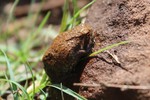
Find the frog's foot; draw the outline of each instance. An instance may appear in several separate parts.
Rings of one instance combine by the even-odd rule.
[[[80,50],[76,53],[80,56],[78,57],[81,58],[87,56],[87,51],[85,50]]]

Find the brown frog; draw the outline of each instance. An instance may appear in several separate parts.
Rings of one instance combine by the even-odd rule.
[[[81,24],[68,31],[61,33],[56,37],[51,45],[46,52],[43,57],[44,68],[47,74],[51,79],[51,80],[53,83],[57,83],[60,82],[74,70],[77,64],[82,58],[87,56],[92,50],[93,44],[94,44],[93,39],[93,33],[92,29],[89,25],[85,24]]]

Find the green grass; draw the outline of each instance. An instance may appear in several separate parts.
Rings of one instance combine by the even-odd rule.
[[[14,31],[16,32],[11,33],[7,32],[3,33],[0,33],[1,34],[0,41],[0,68],[4,67],[7,70],[3,70],[3,72],[0,72],[0,96],[2,96],[8,89],[13,95],[14,100],[22,100],[26,99],[29,100],[33,100],[36,94],[39,94],[39,96],[42,100],[46,100],[48,93],[44,91],[44,88],[48,86],[55,88],[65,93],[79,100],[86,100],[86,99],[75,92],[66,87],[59,84],[51,84],[48,77],[40,64],[41,63],[41,59],[45,51],[45,50],[50,46],[45,44],[43,40],[47,37],[52,38],[54,37],[49,37],[49,34],[43,34],[42,32],[50,16],[50,12],[48,12],[43,19],[38,27],[34,26],[30,28],[30,31],[28,31],[27,36],[24,40],[19,39],[19,30]],[[94,0],[82,8],[80,10],[77,6],[77,0],[72,0],[73,5],[74,9],[73,10],[73,14],[70,13],[68,0],[66,0],[65,4],[63,8],[63,16],[59,32],[62,32],[68,30],[73,27],[81,23],[82,19],[80,18],[80,14],[85,11],[88,7],[96,1],[97,0]],[[90,56],[93,56],[104,51],[120,45],[128,43],[127,41],[122,41],[122,42],[114,44],[105,48],[99,50],[91,54]],[[13,16],[13,11],[19,0],[15,0],[14,4],[11,10],[10,9],[10,14],[7,20],[6,21],[7,25],[13,21],[15,21],[15,18]],[[12,37],[16,37],[19,41],[20,42],[13,42],[12,45],[9,41]],[[28,19],[33,17],[31,12],[29,12],[28,16],[26,17],[27,21]],[[40,71],[36,71],[35,69],[40,69]],[[34,0],[32,0],[31,4],[33,4]],[[41,49],[36,49],[34,48],[38,47]],[[36,15],[37,16],[39,15],[39,11]],[[55,29],[51,29],[52,31]],[[53,32],[54,34],[57,32]],[[35,23],[32,24],[35,25]]]
[[[111,49],[120,45],[126,44],[130,42],[131,41],[122,41],[118,43],[117,43],[107,46],[104,48],[98,50],[90,54],[89,57],[96,56],[96,55],[105,51]]]
[[[41,59],[46,49],[49,45],[45,45],[45,44],[40,42],[46,37],[47,37],[47,34],[43,34],[40,32],[42,32],[44,28],[46,23],[50,16],[50,12],[48,12],[42,21],[40,25],[36,28],[35,24],[33,22],[33,26],[30,29],[27,34],[27,37],[23,40],[19,38],[19,30],[21,30],[22,29],[17,29],[11,33],[8,30],[4,33],[0,33],[1,35],[0,42],[0,50],[1,48],[0,57],[0,66],[2,66],[7,69],[5,70],[1,73],[0,74],[0,84],[1,82],[0,91],[0,96],[1,96],[6,93],[5,92],[9,90],[13,95],[14,100],[25,100],[23,99],[33,100],[35,96],[36,93],[40,94],[41,99],[45,99],[49,95],[43,89],[48,85],[52,87],[56,88],[60,90],[59,85],[52,85],[48,78],[43,69],[39,69],[42,70],[38,72],[33,69],[37,69],[41,67],[42,66],[38,63],[41,62]],[[68,0],[66,0],[65,4],[63,8],[63,16],[59,32],[62,32],[67,30],[81,23],[80,13],[82,12],[90,6],[95,0],[90,3],[81,9],[78,9],[76,0],[72,0],[74,8],[73,14],[71,15],[70,11],[67,9],[69,9],[69,5]],[[12,22],[16,20],[14,16],[13,15],[14,10],[19,1],[20,0],[15,0],[13,6],[10,11],[9,15],[6,21],[6,26]],[[86,99],[73,91],[63,86],[62,85],[61,91],[81,100],[85,100]],[[8,41],[15,36],[18,40],[20,42],[12,42],[12,44]],[[26,18],[27,20],[32,18],[33,17],[31,12],[29,12],[27,17]],[[37,46],[41,48],[37,50],[33,49],[37,47]],[[33,4],[35,0],[32,0],[31,4]],[[39,11],[36,15],[37,16],[39,15]],[[40,37],[42,36],[43,38]]]
[[[61,85],[62,84],[52,84],[54,85],[49,85],[49,86],[57,89],[75,98],[78,100],[88,100],[77,93],[66,87]]]

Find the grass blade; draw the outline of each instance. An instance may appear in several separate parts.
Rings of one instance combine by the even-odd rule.
[[[66,30],[67,22],[69,15],[69,1],[67,0],[65,0],[65,3],[63,9],[63,15],[61,23],[60,32],[60,33]]]
[[[32,34],[27,40],[27,41],[23,43],[22,48],[27,48],[22,50],[24,50],[28,51],[30,48],[32,42],[36,37],[37,35],[42,29],[46,23],[50,15],[50,12],[48,12],[42,21],[37,30],[33,33]]]
[[[33,87],[33,91],[32,100],[35,94],[35,81],[33,72],[30,66],[29,67],[29,63],[26,63],[26,67],[30,69],[29,70],[32,76],[32,81]]]
[[[82,12],[94,3],[96,0],[93,0],[93,1],[89,3],[79,10],[73,17],[69,23],[69,26],[72,22],[73,24],[74,19],[78,19],[77,18],[80,14]]]
[[[77,93],[68,88],[64,86],[60,87],[62,86],[59,84],[52,84],[54,85],[49,85],[49,86],[57,89],[62,91],[67,94],[79,100],[87,100],[87,99],[81,96]]]
[[[4,55],[7,66],[8,72],[9,72],[10,80],[15,81],[13,70],[11,66],[8,58],[5,52],[1,49],[0,49],[3,54]],[[13,85],[13,89],[16,90],[17,90],[16,86]]]
[[[40,83],[41,84],[45,83],[44,82],[48,83],[48,77],[44,70],[43,70],[42,74],[43,72],[42,77]],[[50,84],[51,84],[51,83],[50,82]]]
[[[4,56],[6,61],[8,72],[9,72],[10,80],[15,81],[13,70],[11,66],[8,58],[5,52],[1,49],[0,49]],[[15,84],[11,84],[10,82],[10,85],[12,89],[13,92],[17,91],[17,86]],[[14,98],[15,100],[18,99],[18,94],[14,94]]]
[[[13,81],[15,81],[13,70],[11,66],[7,56],[5,52],[4,51],[0,49],[3,54],[4,55],[7,66],[7,68],[9,72],[10,79]]]
[[[7,25],[13,17],[13,13],[15,8],[19,2],[19,0],[15,0],[15,2],[13,4],[12,9],[11,7],[10,11],[7,21]]]
[[[47,95],[41,88],[40,91],[44,96],[44,99],[41,100],[46,100],[47,96]]]
[[[10,82],[10,83],[14,84],[14,85],[19,87],[26,96],[27,98],[27,100],[31,100],[27,92],[24,88],[24,87],[21,86],[21,85],[14,81],[5,79],[0,79],[0,81]]]
[[[37,80],[33,83],[35,83],[35,92],[34,93],[38,93],[39,92],[44,88],[48,85],[46,84],[49,84],[48,78],[45,72],[43,71],[42,79],[39,81]],[[33,96],[33,85],[32,83],[27,89],[27,93],[31,96],[29,97]]]
[[[75,16],[75,15],[79,9],[78,8],[77,4],[77,0],[72,0],[73,6],[73,16]],[[77,19],[73,18],[72,24],[72,28],[75,24],[76,20]]]
[[[94,56],[102,52],[110,49],[117,46],[129,43],[129,41],[121,41],[123,42],[116,43],[101,49],[90,54],[89,57]]]

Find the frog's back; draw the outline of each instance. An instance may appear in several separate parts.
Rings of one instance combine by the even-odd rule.
[[[43,60],[45,67],[45,69],[49,75],[50,76],[53,78],[58,77],[60,78],[62,76],[63,78],[63,74],[65,74],[71,70],[73,66],[75,66],[80,59],[77,53],[79,49],[80,51],[80,46],[84,40],[81,40],[83,39],[79,37],[82,37],[88,33],[91,31],[91,27],[85,24],[81,24],[70,30],[59,34],[54,40],[52,44],[49,48],[44,55]],[[57,76],[56,74],[57,72]]]
[[[70,52],[68,51],[73,47],[71,46],[75,46],[78,41],[73,41],[73,38],[77,38],[85,34],[85,35],[92,30],[90,26],[87,24],[81,24],[68,31],[61,33],[55,38],[53,42],[44,55],[45,56],[52,52],[59,53],[59,51],[63,51],[68,52],[66,51]],[[71,40],[72,38],[72,42]]]

